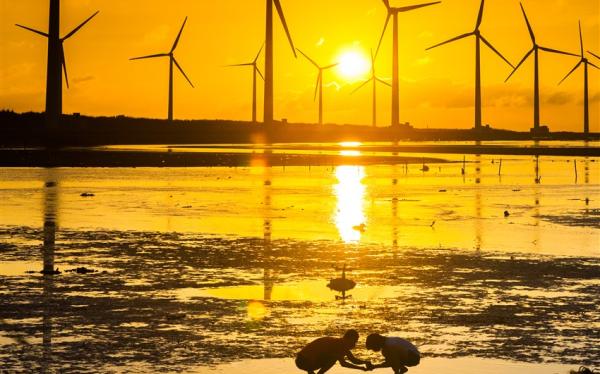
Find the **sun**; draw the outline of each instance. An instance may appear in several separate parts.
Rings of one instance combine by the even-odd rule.
[[[338,58],[339,65],[338,66],[338,74],[345,79],[351,81],[358,80],[364,77],[370,71],[370,64],[368,59],[362,51],[358,50],[346,50],[341,53]]]

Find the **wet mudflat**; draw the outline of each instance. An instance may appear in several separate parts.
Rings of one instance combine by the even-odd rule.
[[[549,257],[534,255],[511,256],[449,250],[394,250],[388,247],[339,243],[274,240],[266,246],[263,239],[222,238],[150,232],[62,231],[55,242],[61,254],[54,259],[54,266],[62,271],[82,266],[102,271],[90,274],[64,273],[52,276],[35,274],[3,274],[0,313],[0,354],[7,367],[20,369],[48,367],[53,370],[93,371],[103,368],[149,365],[155,370],[183,370],[249,359],[290,357],[308,340],[323,334],[337,335],[346,328],[355,327],[363,334],[376,330],[401,334],[416,342],[426,357],[480,357],[522,361],[597,365],[600,354],[600,310],[598,306],[600,263],[597,258]],[[30,245],[1,244],[0,253],[3,269],[25,262],[32,271],[43,267],[39,259],[41,230],[3,229],[0,237],[17,239]],[[340,275],[335,266],[346,262],[349,276],[357,282],[356,298],[336,302],[334,292],[325,287],[329,278]],[[287,291],[276,297],[279,287]]]
[[[424,355],[423,365],[413,372],[457,372],[565,373],[581,364],[599,367],[600,327],[600,172],[597,158],[474,157],[443,156],[443,163],[420,163],[392,165],[352,165],[361,152],[346,151],[347,165],[323,166],[271,167],[257,155],[251,166],[218,168],[146,168],[0,169],[0,359],[8,371],[85,372],[230,372],[294,373],[292,355],[307,342],[321,335],[338,335],[351,326],[362,334],[358,356],[365,356],[364,337],[373,330],[414,340]],[[341,274],[344,264],[356,287],[348,292],[352,297],[343,301],[326,285]]]

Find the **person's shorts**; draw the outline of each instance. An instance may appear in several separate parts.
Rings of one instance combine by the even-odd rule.
[[[312,363],[304,357],[300,355],[298,355],[295,361],[297,368],[301,370],[307,371],[314,370]]]
[[[411,367],[419,365],[420,361],[420,356],[419,354],[415,352],[409,351],[409,352],[403,360],[404,362],[403,361],[404,366]]]
[[[404,354],[398,355],[391,355],[386,357],[386,361],[393,367],[398,367],[402,366],[411,367],[419,365],[420,361],[420,356],[417,352],[409,351]]]

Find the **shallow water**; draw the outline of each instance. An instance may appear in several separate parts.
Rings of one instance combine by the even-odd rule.
[[[461,175],[462,157],[443,156],[452,163],[429,165],[429,172],[421,171],[422,165],[351,166],[332,167],[263,167],[257,154],[257,166],[244,168],[0,169],[0,358],[9,369],[59,372],[185,371],[190,372],[294,372],[289,359],[304,343],[321,335],[338,335],[349,327],[357,328],[362,336],[376,330],[414,340],[427,359],[411,372],[500,372],[564,372],[580,364],[599,365],[600,293],[600,159],[577,159],[578,175],[575,179],[573,158],[504,157],[499,177],[499,157],[467,157],[465,175]],[[344,263],[347,277],[358,284],[344,301],[326,285],[330,279],[341,276]],[[39,271],[59,268],[60,275],[41,275]],[[96,271],[87,275],[70,271],[81,267]],[[356,354],[367,356],[361,345]]]
[[[46,204],[55,205],[58,227],[66,229],[88,229],[184,232],[251,237],[262,237],[264,220],[270,221],[272,239],[331,240],[352,243],[376,243],[408,248],[450,248],[494,251],[593,256],[600,256],[600,159],[579,159],[576,179],[573,159],[554,158],[514,157],[500,161],[499,157],[473,156],[467,159],[465,175],[461,174],[462,162],[427,166],[431,171],[421,172],[422,165],[311,167],[190,168],[68,169],[0,169],[0,226],[41,227]],[[43,186],[48,181],[56,182],[56,187],[51,191]],[[82,198],[80,193],[93,192],[94,197]],[[447,156],[448,160],[459,161],[456,156]]]

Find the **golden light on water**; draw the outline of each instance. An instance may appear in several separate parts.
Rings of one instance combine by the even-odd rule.
[[[269,315],[269,312],[267,308],[262,302],[258,301],[251,301],[248,303],[247,312],[248,318],[254,321],[259,321],[263,319]]]
[[[349,141],[347,142],[340,142],[339,145],[343,147],[358,147],[362,145],[362,143],[360,142],[353,141]]]
[[[366,186],[362,183],[366,175],[364,167],[350,166],[340,166],[336,168],[335,174],[338,182],[334,187],[334,192],[337,199],[336,211],[334,216],[334,220],[341,239],[346,243],[354,243],[360,241],[362,233],[358,226],[363,224],[367,225],[364,209],[364,200],[366,193]]]

